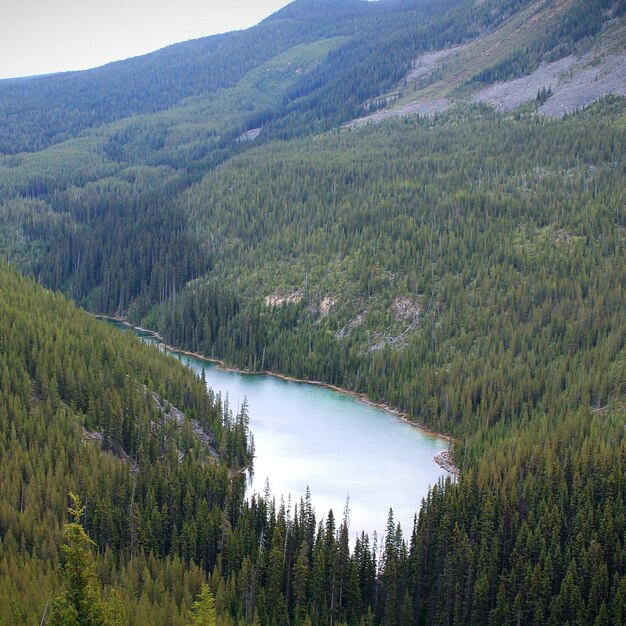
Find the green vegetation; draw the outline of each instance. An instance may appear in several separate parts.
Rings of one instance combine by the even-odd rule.
[[[374,615],[383,624],[406,624],[624,623],[624,476],[626,371],[625,226],[623,171],[623,101],[610,99],[563,122],[540,119],[531,113],[502,116],[482,111],[453,112],[432,121],[413,119],[252,151],[222,166],[184,196],[196,229],[206,219],[207,238],[220,258],[206,283],[193,282],[178,299],[147,316],[169,341],[226,357],[253,370],[267,368],[344,385],[408,410],[424,423],[456,436],[455,459],[463,470],[458,484],[437,487],[426,502],[408,548],[398,539],[385,557]],[[297,296],[289,303],[268,306],[263,299],[272,294]],[[334,304],[322,313],[325,297]]]
[[[0,624],[38,624],[50,595],[55,593],[62,559],[59,548],[68,490],[81,493],[86,505],[81,520],[98,547],[98,572],[101,580],[117,587],[132,623],[160,623],[166,613],[179,623],[190,607],[190,596],[198,592],[203,576],[198,566],[184,566],[192,561],[210,570],[217,563],[219,538],[228,517],[235,521],[238,509],[228,505],[243,498],[243,478],[230,478],[231,471],[251,462],[247,446],[247,415],[233,416],[219,399],[207,394],[203,384],[174,359],[170,359],[80,312],[62,299],[24,280],[2,265],[0,272],[0,457],[3,479],[0,485]],[[65,561],[84,556],[82,542],[74,526],[69,526]],[[146,585],[157,585],[142,602],[138,602]],[[194,529],[192,543],[189,537],[191,523]],[[73,606],[79,601],[70,594]]]
[[[393,2],[371,3],[360,0],[317,1],[306,0],[293,3],[251,29],[196,40],[168,47],[153,54],[112,64],[87,72],[74,72],[25,80],[0,81],[0,112],[7,121],[0,130],[0,152],[12,154],[41,150],[49,146],[91,133],[90,129],[135,116],[139,117],[168,109],[191,97],[205,97],[236,86],[247,74],[292,48],[331,38],[345,38],[343,45],[315,68],[298,76],[299,85],[285,94],[284,103],[276,103],[261,113],[249,110],[249,128],[290,115],[289,132],[312,132],[311,119],[328,129],[340,115],[345,120],[367,97],[380,93],[381,82],[397,80],[410,62],[415,43],[406,24],[421,25],[458,4],[460,0],[420,0],[416,2]],[[460,19],[420,45],[445,44],[448,29],[456,36],[467,27]],[[404,31],[399,38],[400,48],[389,40],[400,27]],[[159,137],[154,137],[153,151],[159,144]],[[420,33],[425,37],[430,30],[425,28]],[[394,54],[382,56],[381,51]],[[332,75],[332,85],[326,85]]]
[[[214,599],[211,591],[208,585],[204,585],[199,598],[194,604],[192,608],[192,622],[194,626],[215,626],[217,619],[214,603]]]
[[[20,270],[95,312],[122,315],[161,332],[167,341],[254,371],[271,370],[337,384],[401,408],[425,425],[452,435],[460,479],[433,487],[412,529],[398,529],[391,514],[383,538],[363,536],[349,549],[347,510],[339,524],[331,511],[318,524],[308,494],[292,509],[264,494],[245,501],[242,469],[250,463],[246,406],[236,415],[184,367],[98,321],[0,264],[0,626],[39,623],[47,605],[49,623],[189,624],[510,625],[620,626],[626,623],[626,206],[624,191],[626,120],[624,98],[609,97],[562,121],[537,117],[535,102],[507,116],[479,106],[461,106],[428,119],[412,117],[354,129],[339,129],[341,123],[385,103],[382,94],[400,84],[416,54],[486,35],[530,2],[380,2],[299,0],[253,29],[175,46],[150,56],[90,72],[0,83],[0,108],[7,121],[0,132],[0,249]],[[610,17],[623,14],[623,2],[571,3],[564,21],[546,23],[526,49],[501,58],[479,81],[510,77],[585,45]],[[66,526],[67,496],[71,491],[82,498]],[[72,579],[76,561],[84,578]]]
[[[176,299],[154,310],[143,321],[155,327],[171,343],[255,369],[276,369],[299,377],[319,379],[367,393],[372,398],[399,406],[434,428],[458,434],[517,415],[567,391],[560,382],[578,362],[590,373],[583,387],[572,396],[570,406],[604,406],[611,392],[619,397],[625,390],[616,369],[614,387],[604,375],[619,356],[622,343],[611,338],[621,323],[624,239],[622,132],[619,113],[601,117],[590,112],[562,122],[473,111],[446,114],[434,121],[412,119],[251,151],[216,170],[182,197],[198,238],[206,240],[215,263],[207,281],[193,281]],[[295,295],[283,306],[267,305],[265,297]],[[591,348],[598,357],[591,364],[578,359]],[[587,325],[596,331],[587,339]],[[323,312],[325,298],[333,304]]]
[[[53,481],[58,512],[68,489],[80,490],[95,512],[89,531],[99,546],[101,580],[118,581],[126,613],[141,610],[139,588],[123,581],[140,557],[128,561],[129,550],[164,560],[153,572],[188,563],[198,581],[191,595],[199,593],[204,569],[221,617],[267,624],[365,620],[386,624],[589,623],[622,624],[625,587],[624,435],[625,349],[623,162],[624,109],[621,100],[610,100],[559,123],[524,114],[503,116],[481,110],[456,111],[431,121],[414,119],[251,150],[217,169],[175,201],[187,208],[190,238],[209,242],[206,251],[214,260],[210,277],[196,280],[147,317],[172,341],[258,369],[272,367],[353,387],[412,411],[421,421],[454,434],[461,480],[435,487],[422,509],[415,530],[404,538],[391,519],[382,546],[363,536],[350,553],[345,523],[337,527],[331,515],[319,528],[305,499],[293,513],[263,497],[241,504],[241,489],[229,496],[226,478],[199,491],[196,473],[191,486],[172,452],[168,499],[197,501],[149,514],[164,488],[163,466],[139,472],[134,494],[131,468],[83,443],[71,428],[61,447],[70,459],[89,453],[89,473],[76,483]],[[93,347],[88,358],[66,353],[73,337],[93,338],[93,332],[77,333],[76,311],[69,322],[73,333],[50,330],[50,323],[69,317],[46,301],[44,316],[33,303],[20,306],[21,323],[8,325],[59,339],[48,347],[53,367],[6,367],[5,377],[26,370],[24,405],[45,421],[46,410],[76,407],[87,429],[103,432],[103,445],[117,454],[160,454],[154,444],[132,447],[143,428],[135,384],[125,382],[119,403],[137,407],[137,417],[117,423],[115,394],[101,391],[97,367],[86,379],[77,363],[99,363]],[[125,467],[114,490],[90,488],[97,468],[108,463]],[[3,540],[4,550],[41,568],[39,558],[14,539]],[[23,437],[32,446],[33,419],[24,421],[4,450],[9,453]],[[29,389],[46,389],[53,380],[59,388],[42,406]],[[299,292],[290,304],[265,304],[265,296]],[[147,517],[127,531],[130,502]],[[186,616],[192,603],[173,589],[178,615]],[[23,289],[10,272],[4,302]],[[154,352],[138,347],[148,367],[157,368]],[[10,511],[20,503],[20,480],[12,488]],[[215,505],[203,505],[197,494],[210,492]],[[154,372],[148,380],[167,381],[173,375]],[[319,306],[328,295],[333,303],[323,315]],[[114,577],[105,566],[121,558]],[[222,434],[222,451],[235,450]],[[182,518],[166,532],[177,509]],[[34,536],[45,537],[46,520]],[[133,310],[149,306],[139,298]],[[124,382],[123,370],[110,380]],[[231,452],[235,465],[246,460]],[[36,458],[54,454],[46,447]],[[182,405],[178,391],[170,402]]]
[[[623,15],[626,10],[626,2],[622,0],[576,0],[563,14],[559,14],[540,27],[538,32],[522,47],[515,50],[499,62],[475,75],[470,82],[489,83],[513,78],[532,73],[542,61],[555,61],[569,55],[578,53],[593,37],[597,36],[609,17],[617,17]]]
[[[74,521],[65,525],[63,550],[66,558],[64,566],[65,589],[62,594],[53,602],[49,622],[53,626],[85,625],[92,626],[99,626],[105,624],[103,610],[96,578],[95,566],[90,550],[93,543],[86,534],[81,522],[86,509],[80,503],[79,497],[74,494],[70,494],[73,506],[68,510]]]

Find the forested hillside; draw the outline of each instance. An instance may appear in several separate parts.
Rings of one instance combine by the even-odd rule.
[[[101,581],[120,593],[131,623],[185,623],[186,613],[205,576],[199,567],[210,570],[218,558],[218,542],[229,517],[235,524],[244,487],[242,478],[233,478],[233,471],[250,463],[246,413],[236,416],[183,366],[83,313],[62,299],[21,278],[3,263],[0,269],[0,464],[2,471],[0,491],[0,624],[31,624],[40,622],[47,600],[59,589],[61,554],[61,528],[66,519],[69,490],[80,493],[87,506],[83,522],[97,545]],[[193,527],[193,544],[188,535]]]
[[[326,129],[333,124],[337,115],[352,114],[369,95],[376,95],[400,77],[412,54],[407,38],[416,26],[458,4],[460,0],[421,0],[417,2],[392,2],[371,3],[358,0],[298,0],[253,28],[175,45],[145,56],[107,65],[95,70],[32,78],[0,81],[0,110],[7,121],[0,130],[0,151],[11,154],[24,151],[35,151],[83,134],[108,122],[167,109],[193,96],[206,96],[236,85],[251,71],[295,46],[335,37],[347,37],[339,51],[325,59],[318,70],[302,74],[297,87],[285,94],[285,101],[264,110],[260,117],[282,117],[289,114],[296,102],[299,116],[291,121],[297,132],[304,132],[309,121],[299,115],[309,110]],[[468,25],[457,19],[452,30],[453,38],[463,37]],[[419,45],[444,45],[448,40],[434,34]],[[391,41],[399,29],[403,31],[399,50]],[[381,45],[394,55],[379,54]],[[404,25],[413,22],[410,32]],[[255,121],[248,111],[249,124]],[[347,97],[351,108],[345,109]],[[331,75],[334,82],[327,84]]]
[[[216,262],[208,281],[195,281],[174,300],[151,312],[143,321],[157,328],[171,342],[256,369],[273,369],[348,387],[399,406],[435,428],[455,432],[497,422],[544,404],[546,397],[564,398],[582,352],[596,355],[583,366],[588,375],[570,404],[600,406],[626,391],[621,373],[624,267],[624,106],[616,99],[560,123],[527,114],[503,116],[478,110],[452,112],[435,120],[413,119],[251,151],[214,171],[182,197],[199,239],[205,239]],[[142,310],[141,300],[131,314]]]
[[[3,479],[0,494],[0,624],[30,624],[40,619],[49,600],[61,591],[61,529],[69,490],[79,490],[87,504],[83,524],[94,539],[100,593],[121,623],[189,624],[189,607],[208,575],[221,623],[480,624],[548,623],[623,624],[626,600],[624,410],[620,405],[573,410],[558,401],[499,427],[483,431],[483,455],[467,463],[458,484],[439,484],[430,494],[412,534],[404,538],[391,516],[382,542],[362,535],[350,552],[347,519],[336,521],[331,512],[318,526],[307,495],[292,512],[264,495],[243,503],[242,480],[228,470],[248,461],[245,445],[246,413],[234,418],[183,366],[84,314],[4,267],[0,268],[2,373],[0,407]]]
[[[412,529],[398,530],[391,515],[383,539],[363,536],[350,551],[346,517],[313,511],[307,494],[293,511],[267,494],[244,501],[242,468],[250,462],[246,411],[236,416],[189,372],[19,275],[3,261],[0,270],[0,624],[38,624],[48,600],[61,593],[63,527],[70,490],[82,496],[103,602],[122,607],[122,624],[182,624],[207,579],[221,624],[556,625],[618,626],[626,623],[626,108],[623,95],[606,95],[584,110],[550,119],[541,114],[554,93],[547,83],[510,112],[474,102],[477,91],[496,81],[513,81],[568,57],[603,79],[605,57],[624,61],[623,1],[466,0],[420,1],[298,0],[252,29],[183,44],[96,70],[0,83],[0,254],[23,273],[96,313],[122,316],[159,332],[168,342],[252,371],[270,370],[338,385],[391,405],[428,427],[451,435],[460,479],[434,486]],[[443,103],[430,117],[405,116],[421,97]],[[625,93],[623,75],[614,93]],[[424,58],[440,59],[424,70]]]

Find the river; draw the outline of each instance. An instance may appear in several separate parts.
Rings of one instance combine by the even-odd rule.
[[[431,485],[448,473],[434,462],[433,456],[449,447],[445,440],[427,433],[400,419],[390,412],[363,402],[356,396],[319,385],[290,381],[266,374],[246,374],[227,370],[212,362],[172,350],[168,350],[199,374],[204,368],[207,385],[227,398],[234,413],[246,397],[249,407],[250,425],[255,447],[254,469],[250,489],[262,494],[267,480],[278,505],[282,495],[287,505],[290,496],[293,508],[309,486],[318,521],[332,508],[336,520],[341,520],[349,496],[350,533],[353,538],[362,531],[383,533],[386,527],[389,509],[393,509],[395,523],[400,523],[406,538],[410,537],[414,516]],[[145,342],[158,343],[155,338],[139,332]]]

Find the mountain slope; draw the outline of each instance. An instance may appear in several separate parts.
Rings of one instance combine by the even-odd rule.
[[[399,406],[435,428],[453,432],[468,419],[491,422],[558,391],[539,373],[573,357],[562,338],[536,348],[537,336],[560,336],[562,322],[573,332],[593,301],[620,294],[624,220],[622,179],[623,105],[617,100],[614,105],[561,122],[542,122],[530,114],[519,119],[481,112],[451,113],[435,121],[406,120],[325,137],[256,148],[216,169],[179,199],[216,264],[203,280],[194,281],[175,299],[141,318],[150,305],[140,300],[131,312],[135,320],[155,326],[171,342],[253,368],[266,368],[346,386]],[[620,328],[617,300],[609,311],[597,313],[589,323],[599,333],[608,317]],[[600,355],[600,335],[595,334],[599,372],[620,352]],[[493,388],[480,381],[495,370],[508,376]],[[527,379],[529,387],[515,401],[507,389]],[[585,290],[586,296],[579,299],[573,280]],[[542,295],[530,296],[537,284],[543,285]],[[567,322],[551,310],[562,306]],[[534,374],[521,365],[532,362]],[[502,342],[503,333],[516,348]]]
[[[280,11],[251,29],[206,38],[175,45],[145,56],[114,63],[92,70],[24,79],[0,81],[0,112],[7,121],[0,134],[0,151],[7,153],[38,150],[74,137],[102,124],[137,115],[153,113],[175,105],[187,97],[213,93],[235,85],[249,72],[292,47],[334,37],[348,37],[358,42],[366,38],[383,39],[392,27],[414,16],[439,12],[460,0],[440,2],[425,0],[416,3],[417,8],[392,2],[370,3],[363,1],[337,0],[319,5],[308,0]],[[307,90],[316,89],[310,85]]]
[[[502,22],[489,32],[483,33],[461,46],[447,47],[416,57],[410,70],[396,88],[384,95],[385,108],[353,122],[359,124],[386,118],[414,114],[431,114],[445,109],[456,102],[467,100],[490,103],[500,109],[511,110],[537,98],[540,112],[557,117],[588,105],[608,93],[626,95],[623,66],[626,56],[624,41],[624,2],[611,0],[587,2],[568,0],[551,1],[534,0],[523,4],[512,14],[502,16]],[[536,97],[542,89],[549,90],[550,100]]]
[[[319,526],[305,499],[294,514],[263,496],[246,503],[226,464],[213,464],[191,430],[166,419],[165,397],[199,423],[206,408],[208,430],[231,470],[246,460],[240,432],[246,417],[219,422],[223,408],[173,365],[131,346],[5,269],[1,383],[5,424],[0,431],[11,479],[0,484],[0,597],[5,623],[33,623],[40,615],[7,598],[16,594],[38,610],[57,580],[58,552],[53,544],[63,515],[64,492],[75,478],[97,510],[89,528],[99,545],[102,585],[121,591],[129,623],[179,623],[207,572],[223,623],[456,625],[577,624],[593,626],[626,624],[625,489],[626,318],[625,101],[609,95],[561,120],[545,118],[575,76],[602,75],[615,58],[618,94],[623,85],[623,2],[536,0],[364,3],[347,0],[299,0],[252,30],[188,44],[90,73],[0,84],[0,106],[11,113],[0,163],[0,250],[24,271],[97,312],[120,314],[157,329],[171,342],[255,371],[270,369],[342,385],[404,410],[420,422],[452,435],[460,480],[436,485],[421,509],[413,534],[403,536],[391,517],[380,544],[363,536],[350,553],[347,526],[330,516]],[[354,128],[341,124],[395,103],[389,114],[434,111],[459,101],[431,118],[412,116]],[[162,460],[140,472],[141,489],[133,492],[133,459]],[[144,69],[146,98],[128,81]],[[207,58],[228,74],[202,74]],[[149,426],[167,420],[165,439]],[[33,458],[45,464],[31,481]],[[187,59],[194,73],[175,76]],[[103,107],[91,108],[102,94],[112,94]],[[44,503],[54,501],[54,515],[46,517]],[[501,112],[475,100],[500,102]],[[81,444],[80,425],[93,442]]]
[[[189,593],[197,593],[204,576],[194,555],[195,566],[183,552],[186,566],[179,560],[178,541],[198,514],[211,515],[218,527],[231,512],[228,503],[243,497],[243,478],[230,479],[230,471],[250,462],[243,417],[233,418],[197,378],[183,366],[85,314],[63,299],[22,278],[1,262],[0,267],[0,451],[0,624],[39,624],[51,594],[58,591],[61,557],[60,543],[69,490],[80,493],[87,505],[84,523],[99,549],[101,581],[116,589],[133,623],[161,623],[169,610],[171,623],[184,624],[190,604]],[[162,594],[139,606],[136,600],[142,585],[156,585],[160,578]],[[206,546],[204,569],[211,569],[217,557],[216,545]],[[203,542],[214,539],[205,525]],[[182,588],[182,570],[187,578],[186,588]]]

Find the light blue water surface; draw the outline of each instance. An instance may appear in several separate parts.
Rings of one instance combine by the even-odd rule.
[[[349,495],[350,534],[353,538],[362,531],[383,533],[386,527],[389,508],[393,509],[395,522],[400,522],[406,538],[410,537],[414,516],[431,486],[448,473],[433,462],[433,455],[447,449],[447,442],[418,429],[385,410],[368,405],[352,395],[318,385],[288,381],[270,375],[238,373],[226,370],[209,361],[168,350],[199,374],[204,368],[207,385],[227,399],[234,413],[247,398],[255,450],[254,468],[250,489],[262,494],[267,480],[278,505],[282,495],[286,504],[291,496],[292,509],[309,486],[318,521],[332,508],[336,520],[340,521]],[[143,336],[149,343],[156,340]]]

